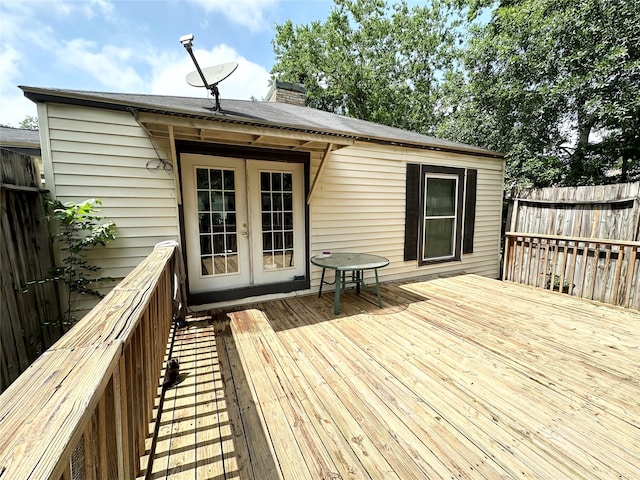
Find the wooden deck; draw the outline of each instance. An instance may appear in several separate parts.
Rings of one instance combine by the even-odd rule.
[[[150,478],[195,479],[333,479],[342,478],[417,479],[459,478],[640,479],[640,318],[639,313],[528,287],[470,275],[424,282],[382,285],[383,310],[377,308],[374,294],[345,292],[339,317],[333,316],[333,293],[260,304],[229,314],[230,322],[218,311],[177,331],[172,355],[180,358],[183,382],[166,392]]]

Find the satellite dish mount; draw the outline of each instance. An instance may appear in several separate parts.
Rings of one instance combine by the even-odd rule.
[[[194,55],[192,48],[194,37],[193,33],[180,37],[180,41],[187,51],[196,67],[196,71],[189,73],[186,78],[187,83],[193,86],[200,87],[205,87],[215,98],[215,102],[214,111],[221,111],[220,105],[218,83],[225,79],[233,73],[238,66],[238,62],[231,62],[201,69]]]

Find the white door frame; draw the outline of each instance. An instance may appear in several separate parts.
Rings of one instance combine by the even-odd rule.
[[[304,191],[304,165],[300,163],[290,163],[269,161],[249,160],[247,164],[247,177],[249,222],[255,234],[251,235],[252,269],[252,281],[254,285],[260,285],[290,281],[296,276],[304,275],[306,270],[305,214]],[[262,192],[260,182],[261,173],[272,173],[292,174],[293,210],[292,214],[293,222],[293,258],[284,253],[286,264],[283,268],[272,269],[265,265],[265,256],[263,250],[263,241],[261,199]]]
[[[303,163],[259,160],[184,153],[180,155],[182,179],[183,215],[185,237],[186,261],[190,293],[202,293],[289,282],[307,275],[306,254],[306,206],[304,200],[304,180],[305,168]],[[216,237],[214,233],[201,232],[199,218],[203,213],[198,211],[198,191],[196,184],[196,172],[197,168],[234,171],[235,201],[237,256],[233,252],[229,254],[237,259],[237,271],[213,273],[203,266],[201,258],[210,258],[201,252],[200,237],[206,242],[208,236]],[[275,192],[261,191],[261,174],[292,179],[293,212],[289,211],[281,213],[288,216],[286,220],[287,226],[271,226],[273,232],[264,234],[278,237],[288,245],[277,244],[273,239],[272,254],[263,252],[263,218],[265,214],[262,210],[262,197],[266,195],[277,196]],[[283,249],[291,246],[292,240],[293,250]],[[277,212],[271,212],[274,219]],[[293,221],[292,232],[289,225]],[[283,192],[282,197],[290,194]]]
[[[183,206],[185,232],[186,260],[190,292],[195,293],[213,290],[235,288],[244,286],[251,282],[250,253],[250,243],[246,228],[248,221],[246,199],[246,179],[245,162],[232,158],[210,156],[206,155],[182,154],[181,159]],[[195,175],[197,168],[223,168],[234,172],[235,187],[236,237],[238,255],[237,262],[237,271],[215,275],[204,275],[200,255],[200,232],[198,220],[198,194]]]

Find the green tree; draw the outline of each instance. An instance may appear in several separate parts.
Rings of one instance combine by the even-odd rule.
[[[38,118],[33,116],[27,115],[19,124],[18,128],[32,130],[38,130],[39,128]]]
[[[39,128],[38,118],[31,116],[27,115],[18,125],[17,127],[13,127],[8,124],[0,124],[1,127],[12,128],[17,128],[31,130],[38,130]]]
[[[463,57],[463,68],[448,76],[441,119],[437,132],[442,136],[499,150],[508,154],[507,183],[536,186],[592,184],[640,179],[640,16],[640,3],[624,0],[503,0],[494,11],[487,26],[471,28],[468,44]],[[470,0],[471,12],[490,3]]]
[[[335,4],[325,22],[316,21],[306,25],[294,25],[290,20],[277,27],[273,45],[277,60],[271,72],[273,77],[284,81],[305,83],[309,106],[366,120],[426,133],[434,129],[443,74],[454,62],[460,22],[446,2],[435,0],[429,5],[411,7],[403,0],[391,6],[382,0],[335,0]]]
[[[50,212],[48,218],[54,225],[55,230],[54,239],[59,243],[63,256],[61,266],[55,268],[47,278],[32,281],[27,284],[27,288],[32,285],[47,282],[60,282],[65,285],[66,295],[66,309],[63,313],[60,322],[61,331],[66,331],[77,321],[75,304],[80,297],[87,295],[102,298],[103,294],[96,289],[95,285],[99,282],[112,279],[105,277],[97,277],[96,273],[100,270],[99,266],[91,265],[87,258],[88,250],[99,245],[103,246],[116,238],[115,224],[111,221],[102,222],[102,218],[97,216],[98,208],[101,204],[100,199],[90,199],[80,203],[69,202],[64,204],[57,200],[47,200]]]

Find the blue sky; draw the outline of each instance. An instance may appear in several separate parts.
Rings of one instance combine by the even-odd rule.
[[[233,75],[219,85],[221,98],[262,99],[268,91],[269,72],[275,62],[271,41],[275,34],[275,25],[290,19],[295,23],[307,23],[315,19],[325,20],[333,4],[330,0],[140,0],[64,0],[56,1],[0,0],[0,124],[15,126],[28,115],[36,116],[36,106],[24,97],[18,85],[95,91],[198,96],[204,95],[204,90],[188,86],[184,79],[195,68],[178,37],[188,33],[195,34],[194,51],[202,67],[236,60],[240,65]]]

